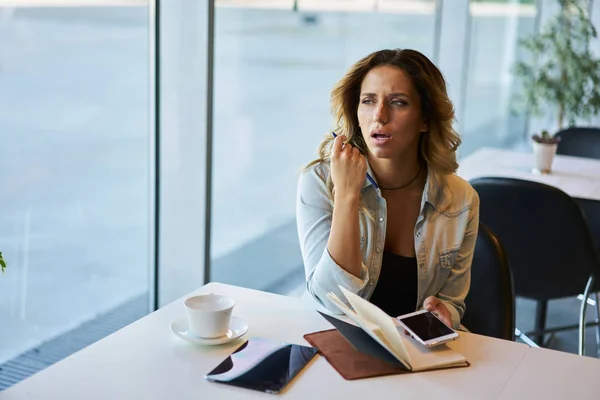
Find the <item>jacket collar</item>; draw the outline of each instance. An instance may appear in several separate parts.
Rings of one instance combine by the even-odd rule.
[[[445,179],[432,171],[429,167],[427,170],[427,175],[421,205],[421,212],[423,209],[425,204],[428,203],[440,212],[446,211],[449,205],[448,202],[447,189],[445,183]],[[369,180],[365,178],[362,188],[362,192],[371,187],[381,196],[381,192],[379,188],[375,188]],[[368,161],[367,162],[367,172],[372,178],[378,184]]]

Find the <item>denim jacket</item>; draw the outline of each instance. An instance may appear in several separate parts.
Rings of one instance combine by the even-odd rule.
[[[464,300],[470,287],[470,269],[478,230],[479,212],[479,199],[475,190],[466,181],[452,173],[441,178],[429,170],[427,177],[418,218],[414,230],[414,239],[418,270],[418,296],[415,309],[422,308],[424,300],[430,296],[435,296],[445,303],[451,315],[454,327],[458,328],[465,309]],[[371,212],[372,217],[359,212],[362,261],[362,269],[360,278],[349,273],[334,261],[326,247],[331,228],[333,208],[333,202],[327,198],[326,180],[329,174],[329,163],[321,162],[302,172],[299,179],[296,205],[297,227],[306,275],[307,292],[333,313],[340,313],[339,309],[327,299],[326,294],[331,291],[344,301],[338,284],[368,300],[376,287],[381,267],[385,240],[387,217],[386,201],[378,190],[366,178],[361,191],[362,201]],[[368,173],[374,177],[368,165]]]

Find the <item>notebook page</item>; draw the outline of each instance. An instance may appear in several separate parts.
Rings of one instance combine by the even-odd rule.
[[[401,358],[400,354],[394,351],[392,346],[385,337],[381,329],[376,325],[369,321],[362,318],[355,312],[346,306],[335,294],[330,292],[327,296],[338,308],[358,325],[362,329],[388,351],[410,371],[412,368],[405,359]]]
[[[411,362],[410,366],[395,353],[391,347],[391,345],[383,336],[381,329],[375,324],[364,319],[352,310],[333,293],[330,293],[326,296],[335,304],[350,318],[360,327],[382,346],[390,352],[410,370],[417,371],[436,369],[453,366],[463,366],[467,365],[467,361],[465,357],[445,345],[441,345],[431,348],[427,348],[415,340],[404,334],[402,326],[394,319],[384,314],[393,324],[396,330],[398,339],[401,341]],[[366,301],[361,298],[364,303]]]
[[[342,292],[346,297],[358,315],[363,319],[379,327],[383,335],[395,354],[401,358],[400,361],[404,362],[410,365],[412,370],[412,360],[411,356],[407,351],[400,335],[397,329],[393,318],[388,315],[378,307],[368,301],[340,286]]]

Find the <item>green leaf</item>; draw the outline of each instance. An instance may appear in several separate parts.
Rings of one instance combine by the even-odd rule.
[[[0,252],[0,269],[3,274],[6,268],[6,264],[2,256],[2,252]]]
[[[573,123],[579,118],[588,119],[600,112],[600,95],[597,89],[600,82],[600,59],[590,53],[590,41],[597,37],[597,31],[590,20],[583,0],[559,0],[561,8],[558,13],[547,22],[538,33],[519,40],[519,45],[530,54],[525,60],[514,63],[513,72],[519,79],[523,92],[515,96],[516,104],[519,108],[525,108],[535,115],[546,114],[553,111],[556,116],[559,110],[563,111],[564,122]]]

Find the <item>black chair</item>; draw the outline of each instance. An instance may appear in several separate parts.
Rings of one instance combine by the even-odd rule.
[[[593,279],[600,275],[600,257],[595,247],[585,218],[575,200],[559,189],[536,182],[507,178],[479,178],[470,182],[480,196],[480,220],[492,229],[499,237],[506,250],[512,271],[516,296],[537,300],[535,331],[526,334],[535,336],[537,343],[543,344],[543,334],[579,327],[579,353],[584,355],[585,339],[585,312],[591,290],[598,291]],[[546,329],[547,304],[549,300],[576,296],[582,293],[583,297],[578,325]]]
[[[514,341],[515,337],[515,299],[512,275],[507,256],[504,249],[497,236],[484,224],[480,222],[471,270],[471,284],[469,292],[465,300],[466,310],[461,323],[473,333]]]
[[[600,159],[600,128],[588,127],[572,127],[559,131],[556,135],[562,138],[557,149],[557,154],[580,157]],[[587,199],[577,199],[578,203],[588,220],[593,239],[600,252],[600,202]]]
[[[560,131],[555,135],[560,137],[561,139],[557,149],[557,154],[582,157],[600,159],[600,128],[586,127],[572,127]]]

